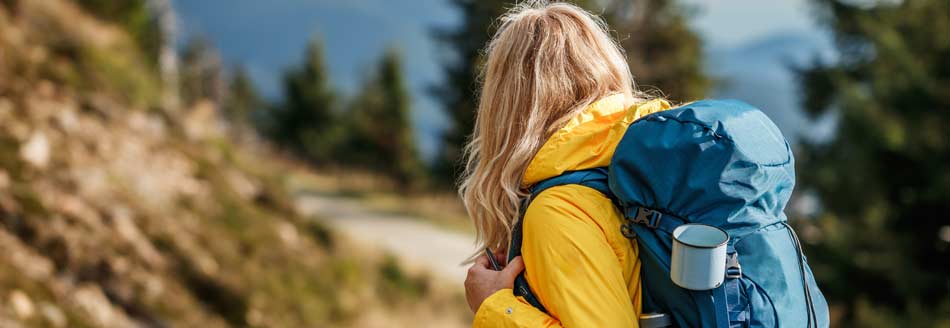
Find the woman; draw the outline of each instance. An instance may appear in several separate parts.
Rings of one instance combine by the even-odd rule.
[[[542,4],[532,2],[516,7],[501,18],[501,26],[489,44],[475,129],[467,150],[467,167],[460,186],[461,197],[477,228],[479,244],[501,254],[507,249],[512,228],[528,186],[569,171],[607,166],[614,150],[628,125],[642,116],[671,108],[668,103],[660,99],[651,100],[636,90],[622,51],[607,33],[602,20],[568,3]],[[475,315],[475,327],[636,327],[641,301],[637,246],[620,233],[622,217],[607,197],[592,189],[577,185],[565,185],[551,188],[536,196],[524,215],[522,254],[501,271],[493,271],[486,256],[475,255],[466,282],[467,299]],[[548,313],[542,312],[514,295],[511,289],[514,278],[525,267],[528,282]]]

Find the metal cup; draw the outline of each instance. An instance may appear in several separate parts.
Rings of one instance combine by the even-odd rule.
[[[724,280],[726,257],[726,245],[730,239],[727,232],[717,227],[703,224],[684,224],[674,229],[671,262],[671,279],[677,285],[685,289],[701,291],[713,289],[721,285]]]

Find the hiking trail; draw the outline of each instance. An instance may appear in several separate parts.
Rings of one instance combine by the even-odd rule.
[[[296,193],[297,206],[303,215],[325,221],[333,228],[351,239],[363,244],[371,245],[394,255],[406,266],[427,271],[438,279],[461,287],[466,276],[467,266],[462,266],[461,262],[475,251],[474,236],[441,228],[410,216],[382,213],[367,209],[357,200],[336,196],[330,196],[312,192],[304,191]]]

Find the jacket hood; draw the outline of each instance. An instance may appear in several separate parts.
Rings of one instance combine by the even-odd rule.
[[[551,136],[539,150],[527,167],[522,182],[522,187],[528,187],[545,179],[560,175],[565,172],[608,166],[615,150],[630,124],[643,116],[670,109],[670,104],[661,98],[626,106],[630,101],[625,95],[617,94],[598,100],[579,113]]]

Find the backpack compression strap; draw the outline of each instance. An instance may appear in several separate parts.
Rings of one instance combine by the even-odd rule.
[[[727,247],[726,279],[723,284],[709,291],[690,291],[694,301],[701,308],[714,308],[713,316],[701,318],[706,322],[714,322],[716,328],[730,328],[730,321],[739,322],[746,321],[749,315],[746,309],[733,309],[729,301],[731,298],[737,304],[739,295],[739,283],[737,279],[741,277],[741,267],[738,261],[738,256],[731,240]],[[676,227],[691,222],[678,216],[641,206],[621,206],[624,216],[624,222],[620,229],[627,238],[637,239],[637,229],[649,229],[663,231],[671,236]],[[644,304],[645,310],[648,306],[651,311],[663,311],[652,303],[647,290],[650,286],[643,286]]]
[[[608,185],[608,168],[596,168],[587,170],[573,171],[542,181],[530,188],[530,196],[524,200],[521,207],[520,216],[513,229],[508,255],[508,261],[521,254],[523,235],[523,225],[524,217],[528,207],[533,199],[549,188],[562,185],[577,184],[597,190],[616,203],[615,198]],[[629,225],[640,225],[670,233],[678,226],[688,222],[682,218],[646,208],[634,206],[625,209],[617,204],[624,212],[625,220],[622,231],[626,237],[629,232],[634,239],[635,234]],[[728,327],[730,319],[739,319],[729,317],[729,309],[727,309],[727,286],[734,288],[737,294],[737,282],[730,278],[730,282],[713,290],[711,294],[707,292],[693,292],[702,304],[715,308],[715,315],[713,319],[717,327]],[[516,277],[513,288],[515,295],[523,297],[527,302],[544,313],[549,313],[528,285],[524,271]],[[727,268],[728,274],[733,274],[733,270],[738,268],[738,262],[734,267]],[[730,243],[728,253],[735,256],[735,251]],[[645,301],[649,302],[649,293],[644,293]],[[742,317],[747,317],[747,313],[738,312]]]
[[[509,263],[515,257],[521,255],[521,251],[523,232],[523,223],[527,209],[533,199],[542,192],[549,188],[562,185],[576,184],[585,186],[596,190],[614,200],[607,184],[607,168],[597,168],[593,169],[567,172],[561,175],[540,182],[530,188],[530,195],[526,198],[522,204],[519,217],[512,231],[512,239],[509,247],[508,258]],[[513,288],[515,296],[521,296],[530,304],[543,312],[548,313],[544,307],[528,285],[524,271],[516,277]]]

